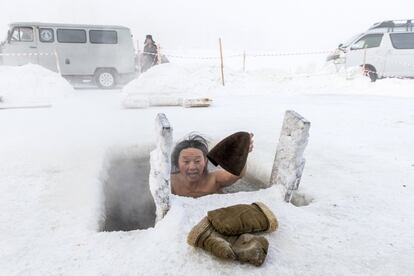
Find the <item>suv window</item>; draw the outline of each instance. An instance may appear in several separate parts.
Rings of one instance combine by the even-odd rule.
[[[58,42],[63,43],[86,43],[86,32],[85,30],[75,29],[57,29],[57,38]]]
[[[10,39],[12,41],[28,42],[32,42],[33,40],[33,28],[31,27],[14,27]]]
[[[118,40],[117,39],[117,33],[116,31],[104,30],[90,30],[89,33],[89,38],[91,43],[102,44],[117,44]]]
[[[395,49],[414,49],[414,33],[392,33],[394,34],[390,34],[392,44]]]
[[[357,41],[351,48],[352,49],[359,49],[370,48],[379,47],[381,43],[383,35],[384,34],[369,34],[365,36],[364,36]]]

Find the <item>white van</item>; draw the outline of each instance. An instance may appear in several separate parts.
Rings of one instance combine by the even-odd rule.
[[[362,66],[373,82],[378,78],[389,77],[414,77],[414,33],[412,20],[394,20],[376,23],[365,32],[356,36],[346,43],[340,44],[333,54],[329,55],[327,60],[332,60],[337,64],[344,64],[346,68],[357,66]]]
[[[21,65],[29,63],[39,64],[53,71],[60,72],[62,76],[71,81],[91,82],[102,88],[112,88],[119,84],[123,84],[133,79],[137,74],[137,69],[135,61],[135,50],[131,33],[128,28],[121,26],[95,25],[62,24],[27,22],[10,23],[6,40],[0,44],[0,64],[7,65]]]

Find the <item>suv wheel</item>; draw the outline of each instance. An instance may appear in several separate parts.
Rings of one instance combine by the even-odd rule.
[[[364,75],[368,76],[371,80],[371,82],[375,82],[378,78],[378,75],[375,68],[374,67],[369,65],[365,65],[364,70]]]

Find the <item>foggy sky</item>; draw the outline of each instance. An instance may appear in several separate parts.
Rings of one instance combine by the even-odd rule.
[[[222,38],[225,47],[237,50],[244,49],[252,51],[259,50],[328,50],[352,36],[365,30],[375,22],[392,19],[406,19],[413,16],[414,1],[399,0],[388,3],[377,1],[324,1],[320,0],[306,1],[292,0],[283,2],[262,0],[251,1],[221,0],[200,1],[190,0],[151,1],[133,0],[63,0],[59,1],[43,0],[21,0],[17,1],[4,1],[0,10],[0,37],[3,41],[6,34],[8,23],[16,21],[35,21],[46,22],[124,25],[131,28],[135,40],[143,41],[146,34],[153,34],[155,40],[161,44],[163,48],[170,49],[200,48],[207,49],[216,48],[218,37]]]

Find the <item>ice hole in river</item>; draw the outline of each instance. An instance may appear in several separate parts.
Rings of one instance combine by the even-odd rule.
[[[105,164],[102,171],[101,179],[103,187],[104,205],[104,214],[100,229],[102,231],[128,231],[140,229],[146,229],[154,226],[156,217],[156,208],[154,200],[149,187],[150,161],[150,147],[143,149],[138,149],[136,146],[124,149],[113,149],[109,151],[105,159]],[[265,188],[264,183],[251,175],[248,175],[232,185],[221,189],[218,193],[234,193],[244,191],[254,191]],[[217,169],[209,163],[209,171]]]
[[[156,208],[154,200],[149,188],[150,158],[150,150],[138,150],[135,148],[113,151],[107,154],[106,161],[104,166],[102,180],[104,199],[104,215],[100,231],[128,231],[140,229],[146,229],[154,226],[156,217]],[[265,184],[252,175],[248,175],[230,186],[224,188],[218,193],[235,193],[243,191],[254,191],[265,188]],[[313,198],[303,194],[295,193],[292,197],[291,203],[298,207],[309,205],[313,200]],[[209,163],[209,171],[217,169]]]
[[[107,154],[106,163],[104,167],[102,180],[104,199],[104,217],[100,231],[129,231],[139,229],[146,229],[154,226],[156,216],[155,211],[156,209],[153,197],[149,188],[150,158],[150,150],[139,150],[135,148],[112,151]]]

